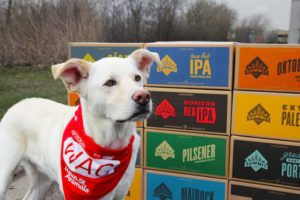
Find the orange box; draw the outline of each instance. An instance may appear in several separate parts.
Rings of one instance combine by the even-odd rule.
[[[300,92],[300,45],[283,45],[253,44],[236,44],[236,52],[235,89],[277,91],[283,91]]]

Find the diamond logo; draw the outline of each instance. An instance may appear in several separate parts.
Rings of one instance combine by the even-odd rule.
[[[164,140],[158,147],[156,147],[155,151],[155,155],[156,157],[161,156],[163,160],[165,160],[169,158],[169,157],[174,158],[175,158],[175,152],[173,148],[167,143],[168,142]]]
[[[157,67],[157,72],[162,72],[167,76],[172,72],[177,72],[177,65],[167,54],[161,61],[162,65]]]
[[[82,58],[85,60],[91,62],[95,62],[95,61],[92,56],[88,53]]]
[[[252,154],[248,156],[245,160],[244,166],[246,167],[250,167],[256,172],[261,169],[269,170],[268,169],[268,162],[261,153],[257,150],[255,150]]]
[[[256,79],[261,75],[269,75],[268,66],[266,66],[266,64],[258,57],[257,57],[246,66],[245,75],[252,74],[255,79]]]
[[[161,115],[164,119],[166,119],[170,116],[175,117],[175,110],[173,106],[165,99],[156,107],[155,115],[157,116]]]
[[[258,104],[258,105],[254,107],[251,111],[248,112],[247,121],[252,120],[258,125],[260,125],[263,121],[270,122],[270,115],[264,108],[261,104]]]
[[[173,199],[172,194],[172,193],[169,188],[165,185],[166,184],[162,182],[159,186],[155,188],[153,193],[153,197],[157,197],[161,200],[165,200],[167,199],[171,200]]]

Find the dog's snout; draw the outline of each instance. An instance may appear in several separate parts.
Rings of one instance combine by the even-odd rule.
[[[132,97],[135,102],[141,105],[145,105],[145,104],[149,103],[151,96],[151,94],[147,91],[141,90],[136,92],[135,92]]]

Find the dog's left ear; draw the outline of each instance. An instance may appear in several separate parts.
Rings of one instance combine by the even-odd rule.
[[[61,78],[63,81],[67,89],[72,92],[79,93],[80,93],[81,86],[86,78],[88,77],[89,72],[91,64],[91,63],[81,59],[71,59],[67,61],[67,62],[55,65],[52,66],[52,73],[54,77],[54,79]]]
[[[153,61],[155,61],[159,67],[160,66],[161,66],[160,58],[158,54],[158,53],[151,52],[145,49],[138,49],[128,56],[133,59],[136,63],[139,70],[141,70],[144,74],[147,79],[149,76],[150,71],[150,67],[152,66]]]

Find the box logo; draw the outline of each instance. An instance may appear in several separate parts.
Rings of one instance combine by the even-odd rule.
[[[300,60],[299,58],[297,59],[291,59],[282,61],[278,63],[277,74],[278,75],[286,74],[289,73],[300,72]]]
[[[258,125],[260,125],[263,121],[270,122],[270,115],[264,108],[261,104],[258,104],[258,105],[254,107],[251,111],[248,112],[247,121],[252,120]]]
[[[283,126],[300,127],[300,105],[287,104],[283,104],[285,105],[282,105],[282,116],[281,125]]]
[[[244,167],[250,167],[256,172],[262,168],[263,169],[268,170],[268,162],[261,153],[257,150],[254,151],[254,152],[245,159]]]
[[[85,60],[91,62],[95,62],[95,61],[92,56],[88,53],[82,58]]]
[[[174,158],[175,158],[175,152],[173,148],[165,141],[167,140],[164,140],[155,150],[155,156],[158,157],[156,156],[161,156],[163,160],[165,160],[169,158],[169,157]]]
[[[195,78],[210,79],[212,74],[211,71],[210,63],[209,58],[210,60],[210,56],[209,52],[207,55],[204,51],[201,55],[197,55],[191,54],[190,57],[190,76],[191,78]]]
[[[268,76],[269,75],[268,66],[266,66],[266,64],[258,57],[257,57],[246,66],[245,75],[252,74],[255,79],[257,79],[260,75],[264,75]]]
[[[166,119],[170,116],[175,117],[175,110],[173,106],[165,99],[156,107],[155,115],[157,116],[160,115],[165,119]]]
[[[215,192],[213,191],[209,191],[203,190],[196,188],[187,187],[183,187],[182,189],[181,187],[181,200],[212,200],[216,198],[214,198]]]
[[[159,186],[154,189],[153,193],[153,197],[157,197],[161,200],[167,200],[167,199],[171,200],[173,199],[171,190],[166,186],[164,182],[162,182]]]
[[[162,72],[167,76],[172,72],[177,72],[177,65],[167,54],[161,61],[162,65],[161,67],[157,67],[157,72]]]
[[[280,159],[282,161],[281,168],[281,176],[284,177],[291,178],[300,179],[300,153],[286,152],[285,152]]]
[[[126,54],[122,55],[124,54],[118,54],[118,52],[113,52],[112,54],[108,54],[107,57],[113,57],[126,58],[129,56]]]
[[[215,101],[198,101],[188,100],[184,100],[184,116],[191,117],[195,117],[196,119],[196,123],[207,124],[215,124],[216,120],[216,109],[215,107],[216,105]]]

